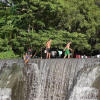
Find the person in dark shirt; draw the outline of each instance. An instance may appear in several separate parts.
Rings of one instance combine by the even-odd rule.
[[[32,57],[32,50],[29,48],[27,53],[30,58]]]

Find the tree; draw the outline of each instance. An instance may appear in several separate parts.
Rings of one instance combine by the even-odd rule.
[[[72,45],[73,49],[78,50],[76,51],[87,53],[89,56],[93,51],[96,55],[96,51],[100,52],[99,51],[100,33],[100,28],[99,30],[100,24],[100,7],[97,2],[97,0],[88,0],[90,1],[84,0],[55,0],[12,0],[14,1],[8,3],[11,5],[3,4],[5,3],[0,3],[0,38],[2,42],[0,45],[1,51],[5,51],[9,50],[6,48],[12,48],[14,52],[20,55],[21,55],[30,47],[34,50],[40,53],[41,49],[41,48],[45,48],[45,44],[50,38],[53,39],[52,46],[52,47],[61,48],[63,49],[68,41],[72,41]],[[1,44],[5,42],[2,40],[6,40],[7,42],[6,46],[3,44]]]

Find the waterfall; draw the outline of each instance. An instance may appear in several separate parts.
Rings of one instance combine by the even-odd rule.
[[[24,86],[20,84],[24,83],[22,81],[22,71],[21,71],[24,66],[24,64],[22,60],[18,59],[15,59],[11,60],[0,60],[0,100],[22,100],[23,93],[22,92],[23,89],[19,87],[21,87]],[[19,92],[20,90],[20,94]]]
[[[98,100],[99,93],[99,89],[94,85],[93,85],[96,81],[96,79],[100,77],[100,59],[49,59],[32,59],[28,64],[24,64],[23,61],[24,60],[1,60],[0,62],[3,62],[0,64],[1,74],[4,69],[4,65],[6,65],[6,67],[10,66],[10,68],[13,68],[14,65],[12,64],[14,63],[18,66],[20,66],[16,68],[22,67],[21,68],[19,71],[16,72],[17,76],[17,77],[21,76],[22,78],[17,78],[19,79],[18,84],[14,86],[16,87],[15,88],[11,88],[13,92],[12,93],[13,97],[17,96],[17,99],[13,99],[16,100]],[[0,84],[0,88],[2,84],[2,82],[1,81]],[[21,93],[23,96],[23,97],[20,95]],[[17,88],[17,93],[16,94],[16,90]],[[19,90],[20,92],[19,94],[18,92]],[[20,74],[21,72],[23,74]],[[11,76],[12,75],[8,76],[11,77]],[[21,88],[21,89],[19,88],[20,86]],[[20,70],[20,73],[19,72]],[[10,83],[10,80],[9,81]],[[12,98],[11,99],[13,100]]]
[[[97,67],[92,69],[91,67],[89,68],[85,68],[85,71],[82,71],[82,72],[78,78],[77,76],[77,84],[75,85],[72,93],[69,100],[98,100],[99,90],[95,88],[92,87],[93,82],[95,81],[96,77],[98,77],[97,71],[100,70],[98,67],[97,69]]]
[[[95,80],[100,74],[96,75],[96,71],[97,72],[99,68],[100,60],[98,59],[53,59],[49,60],[41,60],[40,59],[39,64],[33,63],[27,68],[31,67],[33,68],[33,72],[29,74],[31,74],[35,73],[34,74],[33,76],[38,77],[33,81],[29,82],[31,84],[29,88],[27,89],[32,92],[29,93],[33,95],[28,96],[26,100],[62,100],[75,100],[76,97],[76,100],[81,100],[81,99],[85,100],[89,100],[89,99],[93,100],[97,100],[99,91],[96,88],[92,87],[92,85]],[[28,80],[32,79],[32,76],[33,75],[29,75],[31,76],[28,76]],[[33,90],[31,91],[32,88],[39,92],[33,92]],[[35,85],[32,85],[34,83],[35,84],[35,83],[38,84],[35,88]],[[35,96],[32,94],[37,93],[38,95],[39,96],[35,95]],[[35,62],[34,60],[31,62]],[[82,93],[81,94],[81,95],[78,94]],[[32,83],[30,82],[34,82]],[[31,70],[32,72],[32,69]],[[39,73],[36,73],[37,72]],[[30,90],[29,89],[30,87]],[[31,99],[28,99],[29,98]]]
[[[2,88],[4,89],[0,88],[0,100],[11,100],[11,89],[7,88]]]

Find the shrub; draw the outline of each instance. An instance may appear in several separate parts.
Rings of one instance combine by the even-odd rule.
[[[20,55],[15,55],[13,51],[11,49],[10,51],[2,52],[0,54],[0,59],[5,59],[14,58],[18,58],[19,56]]]

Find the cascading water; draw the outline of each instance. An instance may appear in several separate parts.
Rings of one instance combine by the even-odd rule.
[[[99,67],[98,68],[100,61],[99,63],[99,59],[65,59],[53,59],[51,60],[41,60],[39,65],[39,67],[37,63],[37,69],[35,69],[35,65],[34,63],[30,66],[28,67],[33,67],[33,72],[31,73],[30,71],[30,76],[27,76],[29,77],[25,79],[28,80],[26,79],[30,80],[36,78],[35,80],[31,81],[27,81],[27,84],[31,83],[32,84],[38,84],[38,86],[36,88],[35,85],[31,85],[27,88],[28,90],[26,91],[31,91],[31,93],[29,94],[34,93],[32,94],[38,93],[38,96],[34,95],[27,95],[28,93],[25,95],[29,96],[25,100],[45,100],[75,100],[75,95],[77,99],[76,100],[81,100],[83,97],[83,100],[89,100],[91,97],[91,100],[97,100],[98,92],[98,90],[92,87],[93,82],[95,81],[96,77],[98,77],[99,76],[95,75]],[[85,98],[86,94],[78,96],[82,91],[83,93],[87,92],[87,98],[86,96]],[[78,84],[82,86],[81,87],[79,86],[78,85]],[[31,74],[33,74],[34,73],[33,77]],[[32,90],[31,90],[33,87],[33,93]],[[34,92],[34,91],[38,91],[39,92]],[[88,76],[86,75],[84,74],[88,74]],[[96,68],[97,70],[94,69]],[[38,72],[37,74],[35,73]],[[31,70],[32,72],[32,69]],[[27,73],[27,70],[26,71]],[[37,72],[34,72],[35,71]],[[92,77],[89,77],[90,76]]]
[[[23,74],[22,74],[19,75],[19,72],[17,72],[19,76],[21,75],[23,77],[21,81],[22,85],[18,84],[16,88],[20,93],[16,93],[16,91],[13,87],[12,90],[14,93],[12,92],[13,97],[17,97],[17,99],[10,98],[13,100],[98,100],[99,93],[99,89],[97,89],[95,85],[95,88],[93,85],[95,81],[99,76],[100,78],[100,59],[49,59],[51,60],[45,59],[32,59],[29,64],[24,65],[22,60],[18,60],[13,63],[15,63],[20,66]],[[23,96],[23,97],[18,95],[22,94]],[[17,87],[22,86],[21,87],[21,89]],[[7,63],[6,61],[6,65],[8,65]],[[4,67],[1,67],[1,68],[2,69]]]
[[[0,100],[22,100],[22,99],[21,97],[23,96],[22,92],[23,89],[20,88],[20,83],[22,83],[21,79],[22,75],[22,71],[21,70],[24,66],[23,61],[21,60],[16,60],[12,59],[14,60],[0,60]],[[18,93],[20,90],[20,95]],[[22,96],[20,96],[21,94]]]
[[[84,67],[83,69],[79,75],[78,76],[76,80],[77,80],[77,82],[73,89],[73,91],[71,95],[69,100],[98,100],[99,92],[99,90],[93,87],[92,86],[94,82],[98,76],[99,75],[100,75],[99,73],[98,75],[98,71],[100,71],[100,66],[92,66],[88,67],[88,65],[85,69]]]
[[[4,89],[0,89],[0,100],[11,100],[11,89],[7,88],[2,88]]]

